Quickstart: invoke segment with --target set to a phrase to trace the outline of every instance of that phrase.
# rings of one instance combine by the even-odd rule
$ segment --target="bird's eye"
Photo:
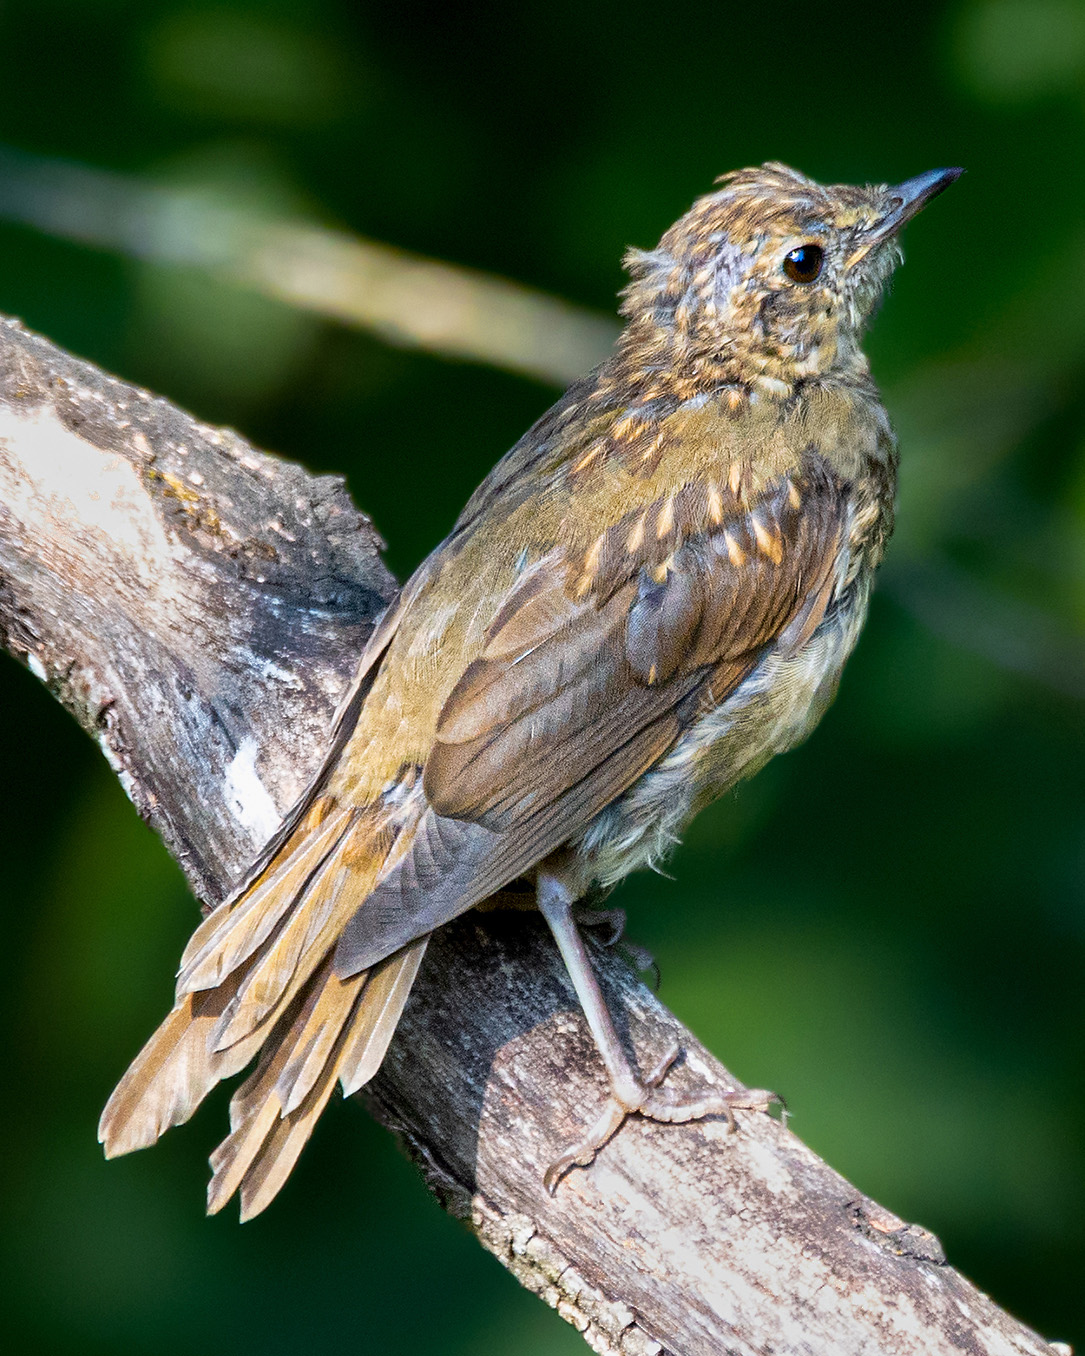
[[[824,250],[816,244],[804,244],[789,252],[783,261],[783,269],[788,278],[797,283],[808,284],[814,281],[820,274],[824,259]]]

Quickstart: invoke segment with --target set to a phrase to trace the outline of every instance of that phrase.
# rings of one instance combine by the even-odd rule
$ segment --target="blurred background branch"
[[[618,330],[614,320],[526,286],[431,259],[307,221],[273,216],[247,204],[221,185],[171,185],[0,148],[0,218],[29,225],[59,237],[153,263],[187,265],[323,317],[370,330],[388,342],[485,363],[563,387],[604,358]]]

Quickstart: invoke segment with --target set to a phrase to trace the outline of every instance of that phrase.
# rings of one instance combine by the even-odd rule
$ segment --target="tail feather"
[[[184,954],[175,1007],[124,1076],[103,1112],[98,1134],[109,1157],[150,1145],[167,1129],[188,1119],[210,1089],[260,1055],[256,1069],[231,1099],[231,1133],[215,1152],[207,1207],[214,1212],[240,1190],[243,1219],[261,1211],[283,1184],[339,1078],[353,1092],[378,1069],[419,967],[425,938],[369,970],[344,979],[333,973],[333,953],[339,935],[371,891],[400,833],[413,827],[400,805],[395,827],[380,807],[341,809],[323,797],[291,828],[233,900],[222,905],[197,929]]]
[[[290,1057],[289,1034],[299,1020],[304,1020],[315,1004],[317,994],[313,992],[307,1003],[297,1002],[283,1022],[286,1030],[283,1040],[266,1042],[255,1070],[232,1096],[229,1109],[231,1133],[211,1154],[210,1161],[213,1175],[208,1187],[207,1210],[209,1214],[217,1213],[239,1188],[247,1171],[280,1117],[281,1108],[274,1094],[274,1086]]]
[[[212,912],[195,932],[183,953],[177,987],[178,997],[187,992],[212,988],[252,955],[266,940],[342,840],[355,815],[349,810],[339,810],[329,815],[300,847],[258,879],[235,903],[224,905]]]
[[[214,1048],[222,1050],[247,1037],[259,1027],[266,1029],[275,1022],[309,978],[369,892],[375,878],[381,856],[373,854],[372,827],[360,822],[334,847],[277,932],[263,946],[231,1004],[225,1010],[213,1038]]]
[[[285,1182],[344,1069],[348,1052],[356,1056],[360,1046],[375,1042],[381,1047],[372,1071],[379,1065],[418,968],[425,940],[386,961],[371,976],[364,973],[342,981],[333,972],[330,957],[313,977],[306,998],[294,1006],[282,1037],[267,1041],[259,1066],[231,1100],[231,1134],[211,1155],[213,1174],[208,1193],[208,1213],[218,1212],[236,1191],[241,1193],[241,1219],[247,1220],[264,1209]]]
[[[98,1136],[109,1159],[153,1144],[168,1129],[188,1120],[204,1097],[217,1082],[238,1072],[250,1061],[259,1046],[259,1038],[241,1042],[226,1051],[212,1051],[209,1040],[240,981],[240,976],[231,976],[220,988],[204,993],[185,995],[143,1048],[110,1097],[99,1121]]]
[[[240,1219],[245,1222],[263,1211],[279,1192],[293,1168],[335,1086],[335,1069],[326,1069],[320,1081],[312,1090],[300,1108],[289,1116],[274,1121],[271,1131],[242,1180],[239,1193],[241,1202]]]
[[[342,1032],[369,977],[366,972],[361,972],[360,982],[344,981],[332,974],[324,975],[318,1001],[306,1028],[293,1043],[288,1063],[276,1082],[274,1090],[285,1118],[302,1104],[328,1064]]]
[[[341,1056],[339,1074],[344,1097],[356,1092],[374,1076],[381,1064],[408,998],[428,943],[428,937],[423,937],[392,957],[378,964],[370,974],[370,979]]]

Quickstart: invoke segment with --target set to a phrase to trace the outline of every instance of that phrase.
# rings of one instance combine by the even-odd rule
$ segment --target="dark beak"
[[[919,175],[887,190],[889,209],[879,222],[864,235],[859,246],[847,262],[849,266],[867,254],[871,248],[894,235],[925,206],[954,182],[965,172],[962,168],[956,167],[935,170]]]

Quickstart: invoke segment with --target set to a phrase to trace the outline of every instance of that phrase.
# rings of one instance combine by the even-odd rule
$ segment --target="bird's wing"
[[[662,533],[640,534],[603,546],[588,563],[556,549],[524,573],[490,626],[483,653],[468,666],[441,711],[423,782],[428,805],[409,848],[376,886],[348,924],[336,951],[336,972],[344,977],[367,967],[488,896],[563,844],[661,757],[706,703],[723,701],[771,645],[796,650],[818,625],[829,603],[847,527],[843,488],[818,464],[808,463],[802,473],[779,478],[752,504],[679,541],[660,562]]]

